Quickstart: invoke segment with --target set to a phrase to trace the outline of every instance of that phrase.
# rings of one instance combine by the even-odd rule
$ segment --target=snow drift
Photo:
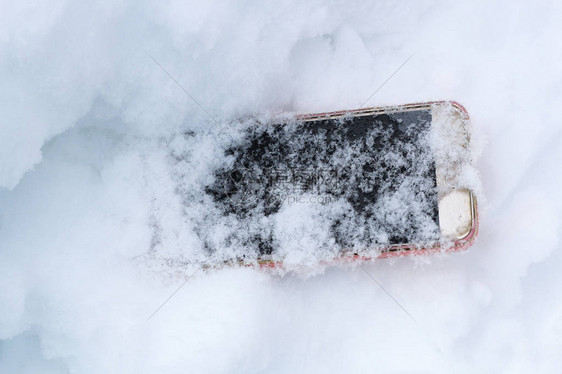
[[[98,373],[103,372],[386,372],[558,372],[562,347],[562,301],[560,240],[562,127],[556,107],[562,98],[560,5],[549,2],[473,2],[461,4],[438,1],[408,2],[243,2],[94,2],[4,2],[0,16],[0,255],[0,372]],[[415,55],[366,105],[380,105],[447,99],[459,100],[470,111],[482,182],[480,239],[469,252],[437,257],[376,262],[363,267],[385,288],[381,288],[360,269],[330,269],[311,277],[279,277],[248,268],[200,271],[148,321],[148,317],[197,269],[181,264],[202,255],[195,225],[185,218],[184,194],[197,193],[208,171],[220,168],[222,138],[212,137],[218,125],[254,116],[325,111],[358,107],[411,55]],[[217,121],[210,119],[148,55],[152,55]],[[154,251],[169,261],[165,263],[145,260]],[[409,317],[384,291],[388,291],[416,321]],[[190,154],[189,163],[177,156]]]

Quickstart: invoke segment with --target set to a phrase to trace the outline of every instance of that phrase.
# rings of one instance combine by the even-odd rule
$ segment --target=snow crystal
[[[274,260],[283,260],[293,252],[306,253],[317,261],[332,258],[347,251],[362,252],[400,243],[426,244],[439,239],[437,221],[437,194],[434,163],[429,140],[431,125],[431,114],[428,110],[354,117],[349,116],[334,120],[311,121],[305,122],[294,120],[287,124],[264,123],[249,123],[240,141],[231,145],[226,151],[229,163],[217,170],[213,184],[206,186],[206,190],[213,198],[213,203],[221,214],[214,216],[219,222],[211,223],[208,216],[198,224],[199,230],[215,232],[214,226],[231,224],[230,231],[219,246],[223,250],[230,247],[230,242],[243,246],[245,259],[261,255],[271,255]],[[291,222],[289,232],[282,216]],[[214,243],[208,245],[209,252],[215,252]],[[292,225],[300,221],[297,231]]]

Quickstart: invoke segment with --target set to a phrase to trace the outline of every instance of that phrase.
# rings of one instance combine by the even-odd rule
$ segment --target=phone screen
[[[214,183],[206,188],[223,215],[232,217],[241,223],[237,234],[245,245],[254,249],[261,255],[274,253],[283,242],[273,223],[268,229],[260,228],[260,222],[271,222],[273,218],[289,210],[306,212],[314,210],[314,219],[321,220],[324,238],[329,237],[326,242],[342,251],[356,251],[361,249],[409,243],[418,244],[433,242],[439,239],[438,202],[434,162],[430,145],[431,109],[353,116],[339,118],[270,125],[256,124],[247,128],[242,141],[227,150],[229,164],[216,172]]]

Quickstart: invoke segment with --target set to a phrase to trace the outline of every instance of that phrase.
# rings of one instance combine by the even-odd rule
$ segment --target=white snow
[[[560,244],[562,125],[558,108],[562,98],[562,6],[555,2],[481,1],[461,3],[441,1],[281,1],[123,2],[2,1],[0,18],[0,373],[215,373],[372,372],[391,373],[558,372],[562,362],[562,253]],[[202,269],[149,320],[150,315],[197,269],[184,263],[205,255],[192,221],[219,214],[200,201],[202,184],[211,181],[229,139],[218,126],[259,116],[265,120],[286,112],[301,113],[357,108],[412,54],[410,61],[367,103],[371,106],[446,99],[460,101],[470,112],[481,183],[479,240],[469,251],[450,255],[377,261],[363,266],[385,289],[380,288],[360,267],[330,268],[317,274],[281,276],[251,268]],[[277,225],[291,238],[317,212],[288,207],[282,220],[260,224]],[[216,123],[151,59],[150,54],[216,119]],[[236,222],[222,222],[212,235],[218,244]],[[302,246],[325,237],[302,236]],[[170,261],[149,260],[155,252]],[[384,290],[391,294],[412,317],[399,307]],[[466,180],[477,180],[469,169]]]

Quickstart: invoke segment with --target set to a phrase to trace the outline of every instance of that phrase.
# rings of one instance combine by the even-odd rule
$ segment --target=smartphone
[[[231,234],[232,240],[253,254],[261,266],[278,266],[288,259],[317,259],[321,261],[344,261],[458,250],[468,247],[477,236],[478,220],[470,141],[469,116],[459,103],[443,101],[303,115],[275,123],[254,123],[246,127],[241,138],[226,151],[229,162],[215,173],[214,182],[205,188],[222,214],[237,222],[237,230]]]

